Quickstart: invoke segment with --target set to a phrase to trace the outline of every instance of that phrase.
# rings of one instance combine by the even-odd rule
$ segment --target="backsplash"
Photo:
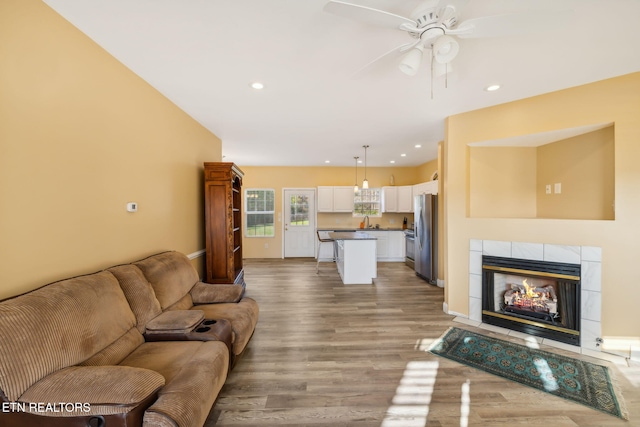
[[[317,213],[317,228],[329,228],[333,227],[340,228],[358,228],[362,218],[358,217],[353,217],[351,213]],[[373,226],[379,224],[380,228],[402,228],[404,218],[406,217],[408,226],[409,228],[413,223],[413,213],[383,213],[381,217],[369,217],[369,224]]]

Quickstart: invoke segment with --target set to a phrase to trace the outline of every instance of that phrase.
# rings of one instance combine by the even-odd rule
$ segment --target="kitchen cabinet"
[[[438,180],[433,180],[435,181],[430,181],[414,185],[413,188],[413,195],[426,194],[438,194]]]
[[[386,186],[382,188],[382,212],[412,212],[413,201],[412,203],[413,186]]]
[[[405,262],[404,232],[400,230],[372,230],[368,229],[366,232],[377,239],[376,252],[377,260],[384,262]]]
[[[399,186],[398,189],[398,212],[413,212],[413,186]]]
[[[319,186],[317,194],[317,208],[318,212],[352,212],[354,203],[354,192],[352,186]]]

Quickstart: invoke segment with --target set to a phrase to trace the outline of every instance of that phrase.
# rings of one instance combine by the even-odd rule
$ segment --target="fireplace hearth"
[[[482,322],[574,345],[580,347],[580,284],[581,266],[576,264],[487,256],[482,256]]]

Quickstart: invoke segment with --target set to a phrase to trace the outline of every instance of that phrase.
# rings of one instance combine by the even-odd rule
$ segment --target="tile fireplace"
[[[510,326],[496,325],[494,321],[487,319],[485,311],[505,310],[504,294],[512,290],[507,296],[512,303],[505,313],[497,311],[500,315],[522,316],[533,323],[550,324],[551,328],[542,328],[546,332],[561,328],[563,333],[571,335],[575,334],[565,330],[579,330],[578,340],[572,339],[566,340],[551,333],[539,339],[546,344],[581,352],[601,352],[602,334],[601,322],[602,280],[602,251],[600,247],[505,241],[471,239],[469,243],[469,298],[468,315],[462,315],[474,324],[483,325],[492,328],[497,327],[501,330],[540,336],[529,322],[519,322],[525,325],[515,329]],[[493,309],[483,306],[483,264],[483,257],[494,257],[538,263],[539,262],[579,265],[579,273],[566,275],[579,277],[579,281],[575,280],[575,288],[566,287],[561,290],[555,278],[527,278],[528,274],[514,274],[510,272],[498,271],[498,275],[494,274]],[[525,277],[532,292],[543,293],[536,301],[522,301],[522,293],[528,289],[523,283]],[[566,306],[566,299],[575,297],[575,313],[572,314]],[[536,306],[544,296],[546,308],[527,310],[529,306]],[[522,270],[529,270],[531,265],[524,265]],[[574,317],[573,324],[565,320]],[[490,316],[499,319],[501,316]],[[496,296],[496,292],[502,293]]]

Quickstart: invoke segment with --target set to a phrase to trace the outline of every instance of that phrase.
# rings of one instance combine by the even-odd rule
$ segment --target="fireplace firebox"
[[[580,283],[581,265],[562,263],[487,256],[482,256],[482,322],[574,345],[580,346]]]

